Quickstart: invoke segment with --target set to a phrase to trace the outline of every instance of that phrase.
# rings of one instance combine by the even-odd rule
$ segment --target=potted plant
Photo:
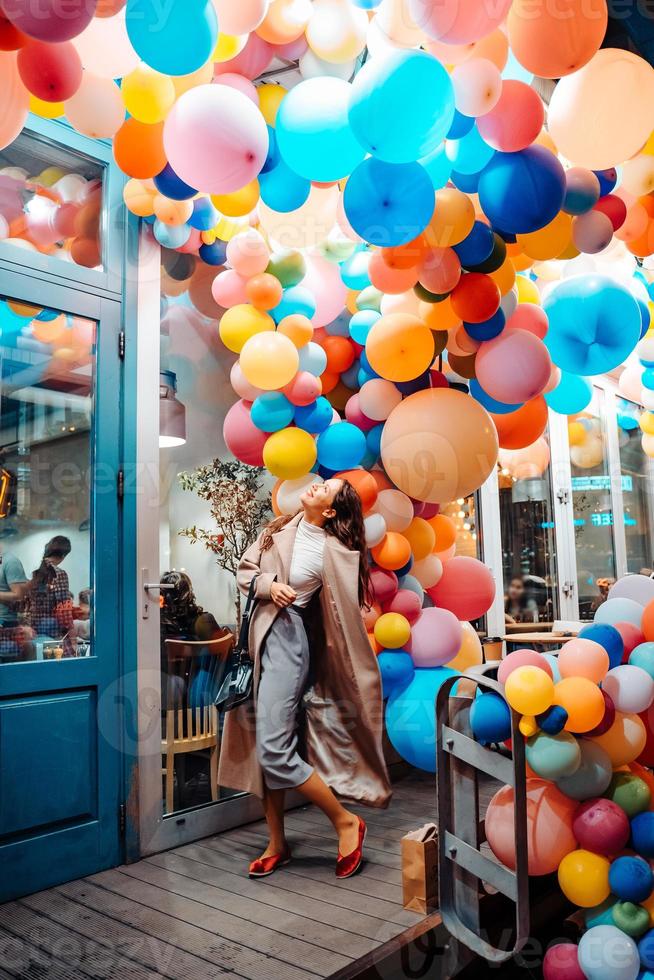
[[[179,476],[180,486],[209,502],[212,519],[215,523],[215,529],[209,530],[195,526],[185,528],[177,532],[182,536],[189,538],[192,543],[201,542],[214,554],[218,565],[235,576],[241,557],[256,538],[263,524],[271,517],[271,493],[263,488],[263,468],[249,466],[238,461],[225,461],[215,458],[212,463],[201,466],[191,472],[182,472]],[[235,602],[237,631],[241,621],[241,593],[237,587]]]

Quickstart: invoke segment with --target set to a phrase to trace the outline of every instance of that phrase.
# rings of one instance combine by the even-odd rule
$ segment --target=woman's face
[[[521,579],[515,578],[511,580],[508,590],[508,595],[511,600],[515,601],[520,599],[524,593],[524,585]]]
[[[335,497],[343,485],[343,480],[333,478],[321,483],[313,483],[303,493],[300,498],[305,516],[314,520],[321,517],[327,518],[332,516],[332,504]]]

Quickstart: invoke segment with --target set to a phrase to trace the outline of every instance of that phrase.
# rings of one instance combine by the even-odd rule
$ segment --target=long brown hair
[[[359,552],[358,600],[360,607],[369,604],[371,600],[370,575],[362,509],[360,499],[355,489],[348,481],[343,479],[341,487],[333,499],[331,506],[335,513],[332,517],[326,519],[323,525],[325,532],[332,535],[349,550]],[[293,515],[283,515],[270,522],[264,530],[260,549],[266,552],[272,545],[272,536],[289,523],[300,511]]]

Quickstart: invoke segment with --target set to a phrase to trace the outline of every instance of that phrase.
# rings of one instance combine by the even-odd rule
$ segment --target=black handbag
[[[241,624],[237,643],[231,654],[227,673],[219,689],[214,702],[218,709],[225,712],[231,710],[240,704],[248,700],[252,693],[253,679],[253,662],[249,655],[249,628],[252,614],[256,605],[256,601],[254,596],[256,584],[256,576],[252,579],[249,589],[245,609],[242,616]]]

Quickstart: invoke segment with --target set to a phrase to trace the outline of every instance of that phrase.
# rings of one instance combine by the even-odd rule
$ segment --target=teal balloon
[[[616,900],[614,896],[610,896],[605,901],[598,905],[584,911],[584,919],[587,929],[597,925],[615,925],[612,913],[613,908],[616,904]]]
[[[427,156],[422,158],[418,161],[424,168],[428,174],[435,190],[445,187],[449,179],[453,169],[452,165],[446,153],[445,144],[441,144]]]
[[[349,114],[350,125],[357,139],[367,152],[388,163],[408,163],[429,155],[444,139],[453,121],[455,108],[453,86],[448,72],[436,58],[425,51],[392,51],[370,59],[357,74],[352,85]]]
[[[539,777],[549,780],[556,780],[573,775],[579,767],[581,760],[581,754],[578,741],[570,733],[562,731],[557,734],[552,735],[541,732],[528,739],[526,745],[526,759],[528,764]]]
[[[359,291],[370,285],[370,278],[368,273],[368,269],[372,256],[372,252],[365,248],[360,248],[355,250],[350,257],[341,263],[340,272],[343,283],[350,289]]]
[[[204,65],[212,56],[218,37],[218,20],[211,0],[186,0],[162,5],[151,0],[128,0],[126,8],[126,26],[130,42],[138,55],[148,66],[163,74],[178,76],[192,73]]]
[[[361,346],[365,346],[368,334],[373,326],[380,318],[381,314],[373,310],[362,310],[352,315],[349,324],[349,334],[354,341]]]
[[[581,412],[589,405],[592,398],[592,385],[588,380],[579,375],[566,372],[562,372],[558,385],[551,391],[545,394],[545,400],[549,407],[559,414],[570,415]]]
[[[628,289],[607,276],[592,274],[561,280],[546,296],[543,306],[549,321],[549,328],[544,340],[553,362],[563,371],[586,376],[601,374],[612,370],[621,364],[634,349],[640,337],[641,319],[638,303]]]
[[[460,139],[447,141],[445,147],[447,157],[454,171],[460,174],[467,175],[477,174],[488,164],[495,153],[494,149],[485,142],[479,133],[477,127],[473,126],[469,132]]]
[[[630,623],[640,628],[642,621],[644,607],[634,600],[622,597],[608,599],[598,607],[594,617],[594,622],[612,625],[624,622]]]
[[[417,163],[391,164],[370,157],[362,162],[351,175],[345,187],[343,201],[346,216],[355,231],[365,240],[374,245],[385,247],[405,244],[422,232],[429,222],[434,211],[435,193],[431,182],[425,170]]]
[[[353,468],[359,466],[367,450],[365,435],[358,427],[347,421],[332,424],[320,434],[317,441],[317,456],[319,464],[335,472]]]
[[[552,675],[554,683],[558,683],[561,679],[560,669],[558,662],[558,657],[550,653],[548,654],[543,654],[543,655],[549,664],[552,670]]]
[[[280,161],[271,171],[259,174],[259,182],[261,199],[267,207],[275,211],[285,213],[295,210],[305,203],[309,195],[311,186],[310,181],[296,174],[284,161]]]
[[[628,663],[640,667],[654,678],[654,642],[647,641],[634,648],[629,656]]]
[[[306,179],[325,182],[337,180],[349,174],[364,158],[366,152],[353,133],[348,118],[348,111],[352,87],[347,81],[329,76],[306,79],[290,90],[282,101],[276,119],[276,133],[279,150],[284,161],[293,171]]]
[[[175,249],[185,244],[188,240],[191,234],[191,228],[186,224],[176,226],[168,225],[158,219],[154,221],[153,229],[154,237],[163,247]]]
[[[612,763],[606,752],[598,745],[587,739],[581,738],[578,742],[581,758],[579,765],[572,775],[564,776],[556,780],[557,787],[567,796],[574,800],[583,801],[592,797],[601,796],[609,786],[612,778]]]
[[[306,288],[300,285],[289,287],[283,291],[282,298],[279,304],[269,311],[273,319],[278,323],[287,316],[293,314],[301,314],[311,319],[314,315],[316,311],[316,303],[313,294]]]
[[[287,398],[279,391],[261,393],[254,401],[251,408],[251,421],[259,429],[265,432],[274,432],[287,427],[292,422],[295,412],[295,408]]]
[[[439,689],[448,678],[456,676],[456,672],[446,667],[417,668],[409,685],[400,692],[391,696],[387,704],[385,715],[387,733],[392,744],[403,759],[418,768],[432,773],[436,771],[435,700]]]

